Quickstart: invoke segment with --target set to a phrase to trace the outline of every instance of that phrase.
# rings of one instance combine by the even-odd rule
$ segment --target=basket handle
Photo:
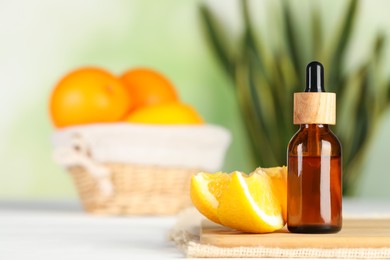
[[[65,166],[71,166],[78,165],[84,168],[96,179],[98,187],[103,196],[110,196],[113,192],[113,188],[111,180],[111,173],[109,169],[98,163],[91,158],[90,150],[87,143],[83,137],[79,134],[75,134],[71,136],[71,146],[65,147],[58,147],[54,149],[53,155],[53,159],[58,163]]]

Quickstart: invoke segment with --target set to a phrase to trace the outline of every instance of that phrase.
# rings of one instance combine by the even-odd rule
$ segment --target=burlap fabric
[[[280,248],[254,247],[238,247],[226,248],[203,244],[199,243],[199,238],[200,224],[203,217],[193,208],[190,208],[179,214],[177,222],[170,233],[170,239],[175,242],[178,247],[182,250],[187,257],[193,257],[198,258],[202,257],[217,258],[276,258],[329,258],[352,259],[390,259],[390,245],[386,248],[337,248],[333,249],[305,248],[286,249]]]

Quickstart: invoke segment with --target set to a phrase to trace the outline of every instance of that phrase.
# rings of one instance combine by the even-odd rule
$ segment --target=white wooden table
[[[77,201],[0,201],[0,259],[29,259],[33,260],[58,259],[163,259],[184,258],[183,254],[167,239],[168,233],[175,221],[175,217],[101,217],[84,214]],[[379,216],[390,216],[390,200],[354,200],[344,200],[344,215],[350,215],[366,217]]]

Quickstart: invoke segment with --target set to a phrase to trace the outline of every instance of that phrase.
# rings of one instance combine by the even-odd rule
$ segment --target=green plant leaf
[[[293,26],[297,23],[293,20],[291,8],[290,7],[287,3],[287,1],[283,1],[282,4],[283,24],[284,22],[285,35],[287,46],[287,48],[291,56],[292,61],[294,65],[295,70],[300,82],[304,82],[303,77],[304,79],[304,70],[303,65],[301,62],[301,54],[296,41],[297,41],[297,34],[295,30],[295,26]]]
[[[266,80],[270,83],[269,74],[268,70],[270,66],[270,53],[265,50],[264,44],[261,37],[256,37],[250,16],[249,11],[249,5],[247,0],[241,0],[241,8],[244,24],[244,31],[243,38],[246,48],[250,49],[251,53],[256,60],[256,62],[259,66],[259,72],[261,72]]]
[[[209,37],[209,42],[218,59],[220,63],[227,75],[233,79],[234,71],[234,63],[232,63],[232,59],[229,55],[228,49],[225,43],[226,37],[223,36],[222,30],[218,28],[217,19],[213,16],[211,12],[206,6],[207,5],[202,4],[199,9],[200,11],[201,21],[203,22],[203,26],[207,36]]]
[[[243,105],[241,107],[247,128],[248,132],[251,136],[256,136],[256,139],[251,142],[253,153],[254,151],[254,156],[257,160],[256,166],[262,165],[268,165],[266,163],[274,160],[272,153],[264,153],[264,147],[269,147],[270,145],[269,138],[266,132],[265,123],[261,109],[259,101],[257,99],[256,87],[253,85],[255,84],[247,66],[247,62],[242,62],[237,68],[237,86],[239,99]],[[246,57],[243,57],[244,61],[248,59],[247,55]]]
[[[312,38],[313,52],[313,56],[315,60],[322,60],[321,56],[322,54],[323,41],[322,36],[322,31],[321,16],[319,10],[317,6],[314,6],[313,8],[311,20],[311,32]]]
[[[337,85],[343,83],[342,74],[345,56],[346,56],[346,49],[350,41],[352,32],[355,24],[357,12],[358,4],[358,0],[350,0],[349,4],[346,11],[345,15],[343,15],[344,19],[341,23],[341,25],[338,30],[337,36],[335,40],[335,45],[330,56],[330,62],[328,67],[327,65],[329,71],[328,76],[329,87],[330,91],[335,91],[336,88],[342,87],[342,85]]]

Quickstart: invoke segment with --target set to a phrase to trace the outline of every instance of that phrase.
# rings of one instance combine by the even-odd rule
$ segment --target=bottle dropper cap
[[[316,61],[312,61],[314,62],[309,63],[306,68],[306,85],[305,92],[325,92],[324,85],[324,69],[322,64]]]
[[[294,93],[294,124],[327,124],[334,125],[336,122],[336,97],[335,93],[325,92],[324,81],[324,69],[322,64],[316,61],[313,61],[308,64],[306,68],[306,85],[305,92]]]

